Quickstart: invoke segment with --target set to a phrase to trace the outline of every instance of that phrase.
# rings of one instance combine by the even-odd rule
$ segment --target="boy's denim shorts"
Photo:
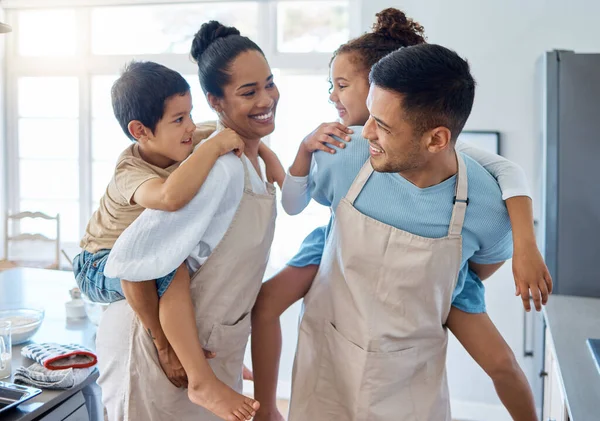
[[[73,263],[73,269],[79,289],[92,301],[102,303],[110,303],[124,299],[124,295],[121,284],[121,280],[116,278],[109,278],[104,276],[104,269],[107,262],[110,251],[109,249],[103,249],[94,254],[84,251],[76,256]],[[163,295],[171,283],[175,275],[176,269],[169,274],[156,280],[157,293],[160,298]]]

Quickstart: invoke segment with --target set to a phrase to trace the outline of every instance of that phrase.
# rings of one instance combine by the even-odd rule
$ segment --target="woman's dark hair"
[[[376,14],[377,21],[373,26],[372,31],[364,34],[357,38],[351,40],[339,47],[334,53],[332,60],[337,56],[344,53],[354,53],[354,59],[358,61],[368,73],[372,66],[388,54],[400,48],[425,43],[424,28],[418,23],[407,17],[404,12],[394,8],[388,8]]]
[[[227,27],[216,21],[210,21],[203,24],[195,35],[191,49],[191,55],[198,66],[198,74],[201,86],[205,94],[209,93],[217,97],[223,97],[223,87],[229,83],[230,79],[229,69],[234,59],[243,52],[254,50],[264,54],[257,44],[245,36],[241,36],[239,31],[234,27]]]

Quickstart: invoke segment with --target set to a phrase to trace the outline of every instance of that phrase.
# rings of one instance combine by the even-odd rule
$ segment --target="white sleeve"
[[[524,170],[518,165],[496,154],[488,152],[473,145],[466,142],[458,142],[456,146],[456,150],[466,154],[476,161],[488,171],[497,181],[501,189],[503,200],[518,196],[526,196],[531,197],[529,186]]]
[[[174,212],[146,209],[119,237],[111,251],[105,269],[106,276],[131,281],[143,281],[156,279],[169,274],[183,263],[200,241],[220,208],[221,203],[231,189],[239,188],[241,193],[243,188],[231,167],[225,163],[227,159],[240,159],[233,155],[219,158],[198,193],[186,206]]]
[[[299,177],[293,176],[287,171],[282,190],[282,197],[281,202],[283,208],[288,215],[296,215],[302,212],[308,205],[311,199],[311,194],[309,186],[309,177],[313,178],[316,171],[316,164],[313,158],[311,162],[310,176]]]

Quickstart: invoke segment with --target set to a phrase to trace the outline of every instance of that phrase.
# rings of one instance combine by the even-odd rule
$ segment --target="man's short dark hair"
[[[123,131],[130,139],[135,140],[128,130],[128,124],[132,121],[137,120],[154,132],[165,111],[165,104],[167,99],[176,95],[184,95],[191,90],[186,80],[177,72],[157,63],[151,62],[131,62],[124,69],[121,75],[112,86],[111,93],[112,104],[114,113]]]
[[[452,140],[456,140],[463,128],[472,110],[476,85],[469,68],[469,64],[452,50],[435,44],[421,44],[402,48],[391,53],[375,64],[370,73],[370,82],[381,88],[401,94],[403,99],[402,105],[407,118],[414,123],[414,128],[421,133],[439,126],[447,127],[451,132]]]

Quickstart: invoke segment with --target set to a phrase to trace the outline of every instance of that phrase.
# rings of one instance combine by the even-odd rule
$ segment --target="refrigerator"
[[[551,51],[543,57],[545,75],[544,110],[543,116],[545,172],[544,194],[545,198],[544,251],[547,264],[554,281],[554,293],[559,294],[593,297],[600,297],[600,276],[597,269],[600,262],[600,54],[581,54],[570,51]]]
[[[587,54],[561,50],[544,53],[538,63],[538,87],[542,105],[537,110],[540,123],[542,154],[541,166],[542,174],[542,215],[538,229],[538,240],[554,283],[554,294],[571,295],[589,297],[600,297],[600,275],[597,268],[600,263],[600,54]],[[541,406],[543,391],[544,355],[544,336],[542,315],[532,315],[534,329],[524,335],[530,336],[532,347],[529,354],[534,360],[534,366],[539,375],[532,384],[537,403]]]

